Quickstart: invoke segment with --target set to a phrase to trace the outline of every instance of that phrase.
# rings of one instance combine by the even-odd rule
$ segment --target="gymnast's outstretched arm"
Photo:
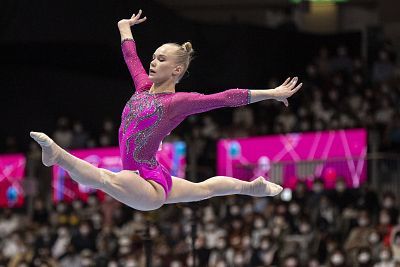
[[[123,19],[118,22],[118,26],[121,38],[121,47],[124,59],[135,85],[136,91],[139,92],[147,90],[151,87],[152,83],[149,78],[138,56],[136,48],[136,44],[134,40],[132,35],[131,26],[142,23],[146,20],[146,17],[140,18],[142,12],[140,9],[137,15],[133,14],[130,19]]]
[[[282,102],[287,106],[288,106],[288,102],[287,98],[291,97],[294,93],[295,93],[302,87],[302,83],[301,83],[296,86],[297,82],[298,82],[298,78],[296,77],[290,80],[290,77],[286,79],[284,83],[277,87],[273,89],[261,90],[251,90],[251,96],[250,103],[252,103],[268,99],[274,99]]]
[[[191,93],[179,92],[174,95],[168,107],[170,119],[180,118],[181,119],[193,114],[205,112],[214,109],[225,107],[235,107],[257,102],[268,99],[274,99],[282,102],[288,107],[288,98],[298,91],[302,87],[302,82],[296,86],[298,79],[299,78],[295,77],[292,79],[288,78],[283,84],[273,89],[249,90],[251,89],[230,89],[218,93],[206,95],[198,93]]]

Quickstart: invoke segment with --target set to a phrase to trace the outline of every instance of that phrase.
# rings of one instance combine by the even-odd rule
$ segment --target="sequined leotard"
[[[138,171],[141,177],[148,180],[152,180],[163,186],[167,198],[172,186],[172,181],[171,176],[167,169],[156,160],[156,153],[162,140],[189,115],[223,107],[245,105],[250,102],[250,90],[244,89],[231,89],[219,93],[208,95],[197,93],[175,92],[177,93],[161,93],[153,94],[148,92],[152,84],[138,57],[134,40],[130,39],[126,39],[121,43],[124,59],[133,79],[136,90],[125,106],[122,114],[121,123],[119,130],[119,143],[123,169]]]

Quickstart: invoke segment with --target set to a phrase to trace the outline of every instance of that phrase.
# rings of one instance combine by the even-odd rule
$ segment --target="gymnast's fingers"
[[[292,90],[292,94],[296,93],[301,87],[302,87],[303,83],[299,83],[301,84],[297,85],[297,87]]]
[[[290,77],[288,77],[284,82],[282,85],[284,86],[287,85],[290,80]]]

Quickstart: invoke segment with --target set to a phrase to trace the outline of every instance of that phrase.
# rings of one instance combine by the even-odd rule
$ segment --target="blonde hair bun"
[[[192,54],[193,52],[192,44],[189,42],[184,42],[186,43],[182,44],[182,47],[187,53]]]

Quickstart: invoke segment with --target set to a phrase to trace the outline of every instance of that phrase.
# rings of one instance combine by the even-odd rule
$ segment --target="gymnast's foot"
[[[30,136],[41,146],[42,150],[42,161],[44,165],[49,167],[50,166],[57,164],[57,161],[61,148],[49,137],[46,134],[38,132],[30,132]]]
[[[268,181],[264,179],[265,178],[261,176],[250,182],[245,186],[243,186],[242,193],[248,195],[258,197],[270,196],[274,196],[280,193],[283,189],[281,186],[274,183]]]

